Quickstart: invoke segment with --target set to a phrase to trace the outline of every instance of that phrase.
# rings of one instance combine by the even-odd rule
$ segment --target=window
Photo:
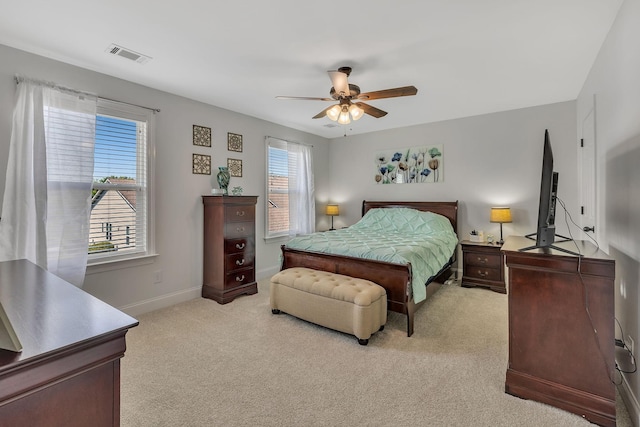
[[[306,145],[267,137],[267,180],[267,196],[268,194],[265,234],[266,239],[285,236],[312,233],[315,229],[315,208],[312,157],[312,148]]]
[[[93,181],[91,207],[89,241],[89,264],[107,261],[143,256],[154,252],[153,244],[151,191],[149,185],[152,181],[150,176],[152,169],[151,164],[153,111],[112,101],[99,100],[97,109]]]

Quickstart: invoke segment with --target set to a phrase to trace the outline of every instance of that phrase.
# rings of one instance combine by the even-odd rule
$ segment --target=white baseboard
[[[619,392],[624,402],[631,419],[633,425],[637,427],[640,426],[640,405],[624,375],[622,377],[622,383],[618,387]]]
[[[195,287],[156,297],[117,308],[122,311],[131,316],[135,317],[145,313],[163,308],[200,297],[201,295],[202,286]]]

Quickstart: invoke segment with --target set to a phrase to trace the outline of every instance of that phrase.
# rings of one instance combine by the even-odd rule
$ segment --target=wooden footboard
[[[413,302],[411,285],[412,273],[410,264],[403,265],[365,259],[289,249],[283,244],[281,248],[283,253],[282,269],[294,267],[306,267],[369,280],[385,288],[387,292],[387,301],[389,310],[407,315],[407,333],[410,337],[413,333],[413,314],[416,308]]]

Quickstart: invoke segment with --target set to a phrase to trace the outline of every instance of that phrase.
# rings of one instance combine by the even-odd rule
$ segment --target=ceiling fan
[[[282,99],[307,100],[338,101],[339,103],[326,108],[312,118],[317,119],[326,116],[332,120],[342,124],[348,124],[353,120],[357,120],[361,118],[363,114],[367,114],[373,117],[378,118],[385,116],[387,112],[372,106],[363,102],[353,102],[351,101],[370,100],[417,95],[417,88],[413,86],[407,86],[390,89],[361,93],[360,87],[354,84],[348,83],[348,78],[352,70],[352,67],[341,67],[337,70],[333,71],[328,71],[329,76],[333,85],[330,91],[331,98],[278,96],[275,98]]]

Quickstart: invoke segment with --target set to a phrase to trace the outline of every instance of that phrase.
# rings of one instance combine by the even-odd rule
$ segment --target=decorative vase
[[[223,191],[223,195],[228,195],[228,187],[230,180],[230,174],[228,170],[228,167],[219,167],[219,171],[217,174],[217,180],[218,184]]]

